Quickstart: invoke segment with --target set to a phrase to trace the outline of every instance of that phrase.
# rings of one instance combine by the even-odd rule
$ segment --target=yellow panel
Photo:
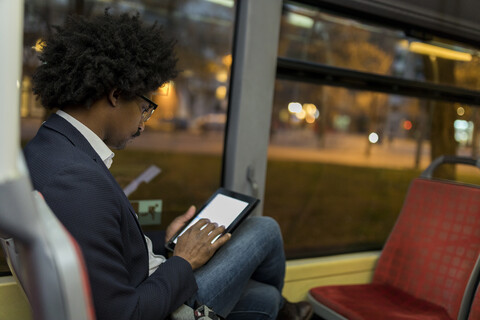
[[[287,262],[287,267],[283,295],[289,300],[295,302],[305,300],[309,289],[318,286],[336,284],[355,284],[370,283],[379,253],[380,252],[368,252],[366,253],[358,253],[318,258],[297,260]]]
[[[11,320],[28,320],[32,318],[30,307],[27,301],[25,296],[13,278],[14,277],[2,277],[0,280],[0,319]]]
[[[338,284],[357,284],[370,282],[376,262],[379,256],[378,252],[349,254],[327,257],[287,261],[287,267],[283,295],[289,300],[294,302],[305,300],[308,290],[313,287],[325,285]],[[0,279],[0,320],[6,319],[11,320],[27,320],[32,319],[30,307],[24,295],[12,277],[4,277]]]
[[[283,296],[290,301],[295,302],[306,300],[308,291],[314,287],[327,285],[346,284],[360,284],[369,283],[371,279],[373,272],[361,272],[359,273],[337,276],[332,276],[324,278],[316,278],[285,283],[283,292]]]

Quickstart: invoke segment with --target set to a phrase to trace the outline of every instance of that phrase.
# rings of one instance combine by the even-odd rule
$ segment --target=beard
[[[131,136],[135,138],[141,135],[141,132],[139,128],[136,133]]]
[[[110,144],[105,141],[104,139],[104,141],[107,145],[113,149],[120,150],[125,149],[126,146],[128,142],[132,141],[135,138],[141,135],[141,132],[139,128],[135,133],[130,136],[130,138],[123,139],[122,141],[118,141],[118,142],[114,144],[110,142]]]

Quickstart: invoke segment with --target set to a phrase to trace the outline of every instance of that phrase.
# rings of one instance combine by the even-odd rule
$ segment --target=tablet
[[[224,225],[226,229],[224,233],[232,233],[235,229],[253,210],[259,202],[259,200],[255,198],[229,190],[220,187],[201,208],[196,213],[192,219],[171,239],[166,243],[165,247],[169,250],[173,251],[179,237],[189,228],[201,219],[206,218],[220,226]],[[213,243],[220,235],[211,242]]]

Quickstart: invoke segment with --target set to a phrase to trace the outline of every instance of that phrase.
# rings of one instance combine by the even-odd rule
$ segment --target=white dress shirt
[[[111,151],[107,145],[90,129],[82,123],[67,113],[59,109],[56,113],[67,121],[79,131],[86,139],[105,164],[107,168],[110,168],[113,162],[113,158],[115,154]],[[153,253],[153,248],[151,240],[146,236],[145,236],[149,257],[149,275],[151,275],[158,267],[162,263],[166,261],[166,259],[164,256]]]

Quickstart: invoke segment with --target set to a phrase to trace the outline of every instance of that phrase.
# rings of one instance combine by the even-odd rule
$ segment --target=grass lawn
[[[405,195],[411,180],[420,174],[420,170],[408,169],[392,169],[359,167],[322,163],[269,160],[264,205],[264,215],[273,217],[280,223],[288,257],[294,257],[308,255],[323,255],[337,252],[376,248],[380,248],[387,237],[401,209]],[[158,198],[163,200],[162,224],[153,228],[164,228],[176,216],[184,212],[192,204],[199,206],[220,186],[221,176],[221,156],[190,154],[178,154],[150,151],[132,151],[124,150],[115,156],[112,172],[122,187],[153,163],[162,169],[162,173],[148,184],[142,184],[136,192],[129,197],[133,200]],[[480,185],[480,176],[459,175],[459,180]]]
[[[265,214],[274,217],[280,223],[284,237],[286,252],[291,257],[306,254],[318,255],[364,248],[378,248],[382,245],[389,233],[401,208],[410,181],[420,173],[415,170],[402,170],[367,168],[318,163],[309,163],[270,161],[268,166],[265,207]]]

